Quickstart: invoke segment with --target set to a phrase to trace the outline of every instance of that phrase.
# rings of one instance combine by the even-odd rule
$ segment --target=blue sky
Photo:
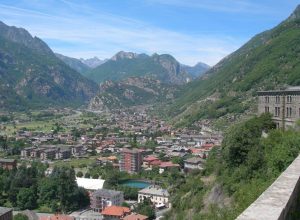
[[[97,55],[100,59],[109,58],[120,50],[151,54],[156,53],[169,53],[182,63],[192,65],[200,61],[212,65],[241,46],[256,34],[273,27],[289,16],[299,3],[295,0],[87,0],[83,1],[75,0],[0,0],[0,18],[4,23],[27,29],[31,34],[39,37],[46,41],[53,51],[77,58],[89,58]]]

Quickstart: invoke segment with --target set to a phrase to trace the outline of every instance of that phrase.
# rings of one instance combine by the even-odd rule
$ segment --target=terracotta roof
[[[172,162],[162,162],[160,165],[161,168],[172,167],[178,167],[181,165],[177,164],[173,164]]]
[[[73,217],[66,215],[54,215],[50,216],[42,216],[38,219],[41,220],[74,220],[74,217]]]
[[[130,213],[130,209],[128,207],[116,206],[108,206],[110,207],[106,207],[101,213],[103,215],[115,216],[119,216],[121,217],[125,215]]]
[[[132,213],[132,214],[127,216],[122,219],[125,220],[147,220],[148,218],[148,216],[145,216],[140,214]]]
[[[146,157],[142,160],[149,162],[153,161],[158,160],[158,158],[154,156],[149,156],[147,157]]]
[[[205,148],[211,148],[215,145],[213,144],[203,144],[202,147]]]
[[[153,160],[155,161],[151,161],[150,164],[155,166],[156,164],[158,166],[159,165],[163,162],[159,160]]]

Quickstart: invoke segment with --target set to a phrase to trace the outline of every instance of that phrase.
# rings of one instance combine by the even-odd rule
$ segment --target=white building
[[[83,178],[78,178],[77,176],[76,181],[78,186],[81,187],[82,187],[87,190],[92,191],[98,190],[103,188],[103,183],[104,185],[105,180],[101,179],[97,179]]]
[[[144,199],[149,198],[153,204],[157,207],[161,207],[165,206],[168,207],[170,206],[169,197],[170,197],[168,192],[167,190],[160,187],[160,186],[155,185],[151,185],[148,187],[143,189],[138,192],[138,203],[141,203]]]

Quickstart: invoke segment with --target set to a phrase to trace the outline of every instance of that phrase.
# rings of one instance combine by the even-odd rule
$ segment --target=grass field
[[[49,166],[71,166],[75,168],[85,167],[91,164],[96,161],[97,156],[90,156],[89,158],[75,159],[71,159],[68,161],[56,161],[52,164]]]

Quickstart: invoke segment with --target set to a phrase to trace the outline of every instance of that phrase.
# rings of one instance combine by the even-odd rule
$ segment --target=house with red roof
[[[135,213],[133,213],[129,215],[124,217],[123,220],[148,220],[148,216],[143,215]]]
[[[108,206],[110,207],[106,207],[101,213],[103,216],[103,220],[123,220],[125,216],[129,215],[131,212],[131,211],[128,207],[118,206]]]
[[[150,155],[145,157],[144,156],[143,163],[143,167],[148,168],[152,168],[153,165],[158,165],[156,166],[160,165],[161,161],[156,157],[152,155]]]
[[[180,169],[180,165],[179,164],[175,164],[170,161],[166,162],[161,162],[161,164],[159,166],[159,172],[160,174],[167,170],[174,168],[179,169]]]
[[[66,215],[55,214],[55,215],[44,216],[40,216],[39,220],[75,220],[74,217],[73,217]]]

